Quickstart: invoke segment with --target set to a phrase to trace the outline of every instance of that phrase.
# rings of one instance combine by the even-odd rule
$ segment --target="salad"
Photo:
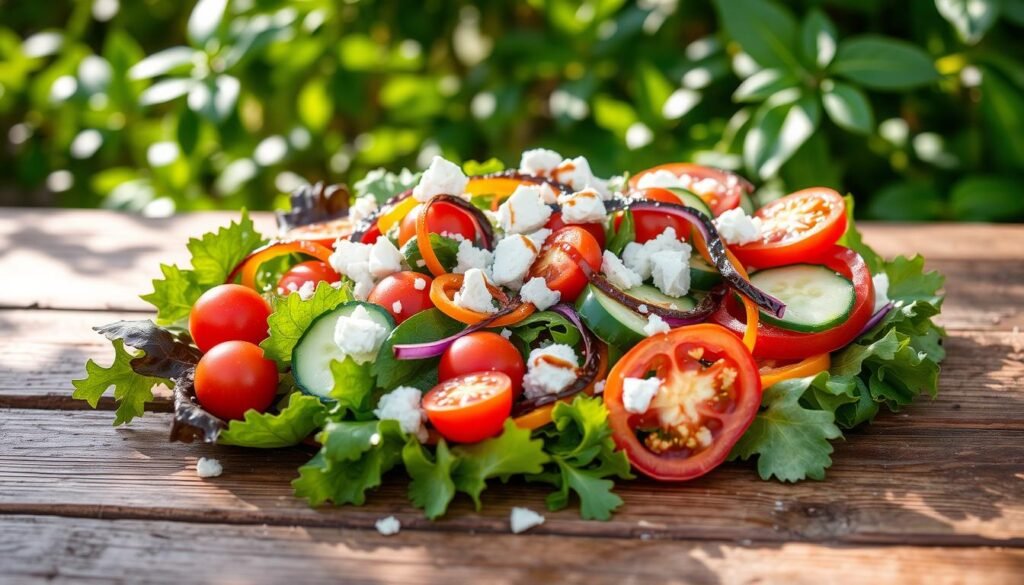
[[[524,153],[517,169],[504,169],[497,160],[460,166],[437,156],[422,174],[374,171],[353,187],[313,185],[292,193],[290,211],[278,213],[279,235],[260,235],[244,211],[239,221],[188,242],[191,267],[164,265],[146,300],[157,308],[155,320],[121,321],[96,328],[113,343],[114,361],[108,368],[90,361],[73,394],[94,406],[112,386],[117,403],[115,426],[142,416],[157,384],[174,388],[172,439],[265,448],[301,446],[315,452],[291,484],[311,504],[362,504],[388,471],[404,468],[411,502],[432,518],[441,517],[459,492],[480,506],[487,487],[515,478],[547,486],[551,510],[577,504],[583,519],[607,519],[622,503],[613,483],[642,476],[672,482],[694,480],[729,460],[755,460],[760,477],[788,482],[825,478],[835,440],[885,410],[899,410],[924,393],[935,396],[944,331],[933,322],[942,304],[940,274],[924,271],[922,257],[883,260],[862,241],[852,220],[852,199],[825,187],[801,190],[754,208],[754,186],[734,172],[678,162],[607,180],[594,176],[587,160],[537,148]]]

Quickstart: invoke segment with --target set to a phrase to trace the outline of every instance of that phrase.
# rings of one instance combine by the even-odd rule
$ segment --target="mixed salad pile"
[[[607,519],[621,503],[612,481],[643,475],[666,481],[694,480],[730,459],[755,459],[762,479],[822,479],[841,432],[872,420],[882,407],[896,411],[923,393],[936,394],[943,331],[931,321],[941,307],[942,276],[923,270],[923,258],[883,260],[861,241],[852,221],[852,201],[827,188],[806,189],[753,208],[753,186],[735,173],[677,162],[608,181],[594,176],[587,161],[540,149],[525,152],[517,169],[505,170],[495,161],[462,167],[439,157],[421,174],[375,171],[353,187],[313,185],[293,193],[291,211],[277,215],[281,234],[268,240],[244,213],[239,222],[189,241],[191,267],[165,266],[146,299],[158,309],[155,321],[122,321],[97,328],[114,345],[115,359],[108,368],[91,361],[74,394],[94,405],[112,385],[117,403],[115,426],[141,416],[156,384],[172,386],[176,405],[171,438],[271,449],[302,444],[317,450],[292,483],[297,494],[312,503],[361,504],[387,471],[401,467],[409,477],[409,498],[432,519],[441,516],[459,491],[479,505],[489,483],[514,477],[551,486],[548,507],[562,509],[575,497],[584,518]]]

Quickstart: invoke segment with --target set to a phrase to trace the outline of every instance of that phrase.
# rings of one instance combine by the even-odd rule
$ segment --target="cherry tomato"
[[[635,242],[642,243],[654,239],[668,227],[673,227],[679,239],[689,239],[692,225],[684,219],[657,211],[641,210],[632,211],[634,220]],[[648,200],[677,204],[681,203],[680,198],[668,190],[659,188],[653,188],[640,191],[638,197]],[[615,220],[616,229],[619,229],[622,219],[621,213]]]
[[[246,341],[227,341],[216,346],[206,353],[197,364],[195,375],[195,386],[196,396],[201,406],[213,415],[226,420],[243,419],[246,411],[253,409],[261,413],[266,411],[274,401],[278,382],[277,366],[274,361],[266,359],[260,347]]]
[[[511,381],[507,375],[501,372],[492,371],[468,374],[443,381],[429,391],[422,400],[422,406],[433,427],[447,440],[460,443],[473,443],[495,436],[500,432],[505,421],[511,413],[512,397]]]
[[[875,296],[869,269],[863,259],[855,251],[839,246],[834,246],[815,262],[830,268],[853,282],[855,291],[854,306],[848,319],[837,327],[816,333],[799,333],[761,322],[758,326],[756,343],[753,353],[759,359],[798,360],[819,354],[832,352],[849,344],[857,336],[872,314]],[[733,295],[726,295],[722,305],[708,318],[742,336],[746,326],[743,310]]]
[[[286,232],[283,239],[288,240],[303,240],[315,242],[330,248],[339,237],[347,237],[352,231],[352,223],[347,217],[326,221],[296,227]]]
[[[422,311],[435,307],[430,298],[430,290],[432,283],[431,277],[412,271],[405,271],[392,274],[381,280],[371,291],[368,297],[368,301],[379,305],[391,314],[397,324]],[[417,288],[417,282],[421,282],[420,288]]]
[[[267,319],[271,312],[271,308],[264,298],[251,288],[234,284],[225,284],[214,287],[202,294],[191,309],[189,320],[189,329],[192,337],[199,349],[206,352],[221,343],[229,341],[247,341],[257,345],[268,336]]]
[[[430,233],[444,234],[442,233],[458,234],[470,240],[474,239],[476,235],[476,225],[473,219],[468,213],[449,203],[441,201],[431,205],[427,216],[427,228]],[[399,245],[403,245],[416,235],[416,220],[423,205],[417,205],[401,221],[399,232]]]
[[[746,192],[748,195],[753,192],[753,186],[746,180],[732,172],[690,163],[669,163],[650,168],[636,174],[629,180],[630,188],[637,189],[640,180],[644,175],[661,170],[665,170],[681,177],[685,175],[689,183],[688,189],[703,199],[711,209],[716,217],[725,211],[737,207],[740,203],[741,193]]]
[[[460,337],[446,350],[440,361],[438,372],[439,380],[443,381],[466,374],[487,371],[500,371],[507,375],[511,382],[514,396],[518,397],[522,389],[522,379],[525,373],[525,365],[521,354],[509,340],[493,332],[479,331]]]
[[[602,223],[566,224],[562,221],[562,216],[561,212],[554,212],[549,219],[545,227],[553,232],[558,230],[568,225],[575,225],[589,232],[594,238],[602,249],[605,247],[606,239],[605,231]]]
[[[279,295],[286,295],[299,289],[307,282],[312,282],[314,286],[321,281],[332,283],[340,280],[340,276],[327,262],[317,261],[306,261],[295,265],[284,274],[278,282],[276,290]]]
[[[595,270],[600,270],[602,259],[602,250],[596,239],[585,229],[579,226],[572,225],[563,228],[549,236],[542,248],[538,257],[531,268],[527,279],[535,277],[544,277],[549,289],[560,291],[562,302],[571,302],[577,298],[588,282],[586,275],[574,256],[562,249],[561,245],[566,244],[575,249],[581,259],[585,261]]]
[[[734,445],[754,420],[761,403],[761,384],[756,363],[741,341],[727,329],[713,324],[701,324],[681,327],[643,340],[620,358],[609,374],[604,392],[604,401],[609,413],[608,421],[616,444],[625,451],[633,467],[652,478],[669,481],[684,481],[701,476],[725,461]],[[623,401],[624,385],[626,378],[646,378],[651,375],[661,380],[659,388],[645,413],[627,412]]]
[[[755,216],[762,219],[762,235],[760,240],[740,246],[731,247],[737,258],[746,265],[762,268],[812,261],[829,251],[846,230],[847,222],[844,199],[838,193],[830,189],[818,187],[799,191],[771,202],[755,212]]]

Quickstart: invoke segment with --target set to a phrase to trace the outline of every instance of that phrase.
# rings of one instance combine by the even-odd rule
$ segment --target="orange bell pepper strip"
[[[330,257],[332,253],[331,248],[309,240],[294,240],[271,243],[253,252],[239,263],[228,276],[225,282],[230,283],[234,281],[237,276],[241,273],[241,284],[257,291],[256,280],[260,266],[266,262],[278,257],[294,253],[298,253],[307,255],[329,264]]]
[[[759,319],[759,311],[754,302],[742,294],[738,294],[745,308],[746,320],[746,329],[742,339],[745,346],[752,352],[756,344]],[[700,235],[700,231],[693,229],[693,241],[702,257],[712,266],[716,265],[709,255],[706,243]],[[745,268],[726,246],[726,255],[731,264],[742,277],[749,280],[749,276]]]
[[[455,293],[461,288],[464,276],[460,274],[449,274],[438,275],[432,282],[429,296],[435,307],[451,318],[466,324],[474,324],[489,318],[489,314],[469,310],[459,306],[453,300]],[[535,311],[535,306],[531,303],[522,303],[511,312],[495,320],[489,327],[501,327],[514,324],[524,319]],[[494,297],[501,303],[508,303],[508,297],[498,289],[488,284],[488,289]]]
[[[770,366],[763,366],[759,369],[763,388],[767,388],[779,382],[786,380],[806,377],[815,375],[830,368],[831,362],[829,352],[811,356],[799,362],[776,367]]]

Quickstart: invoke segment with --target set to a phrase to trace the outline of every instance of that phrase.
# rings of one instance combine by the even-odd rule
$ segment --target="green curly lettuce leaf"
[[[540,474],[543,470],[543,466],[550,461],[550,457],[544,452],[544,444],[541,440],[532,438],[530,431],[519,427],[509,418],[505,423],[503,431],[499,436],[474,444],[457,446],[451,450],[460,460],[452,475],[457,490],[470,496],[478,510],[481,506],[480,495],[486,487],[486,480],[494,478],[504,478],[521,474]]]
[[[133,355],[126,350],[122,339],[116,339],[112,341],[115,352],[114,360],[110,366],[104,368],[91,359],[86,363],[86,378],[71,381],[75,389],[72,396],[77,399],[85,400],[94,409],[102,396],[110,387],[114,387],[114,397],[117,402],[117,408],[115,414],[114,426],[128,423],[135,418],[143,415],[145,404],[153,399],[152,387],[158,384],[169,384],[168,379],[139,375],[132,368],[131,361],[143,356],[143,352]]]
[[[288,396],[286,405],[277,413],[259,413],[253,409],[246,412],[244,420],[232,420],[218,438],[218,443],[255,448],[276,448],[297,445],[324,424],[327,416],[327,409],[318,398],[298,393],[293,393]]]
[[[277,299],[274,304],[274,310],[268,319],[269,336],[260,344],[266,357],[282,364],[290,363],[293,349],[303,334],[316,318],[344,303],[353,300],[349,287],[343,286],[336,288],[325,282],[319,282],[312,297],[304,301],[299,294],[291,294]]]
[[[456,492],[456,487],[451,475],[459,459],[450,451],[444,439],[440,440],[433,454],[414,437],[410,437],[402,451],[402,458],[405,469],[411,480],[409,484],[409,499],[416,506],[423,509],[427,518],[433,520],[443,515]]]

